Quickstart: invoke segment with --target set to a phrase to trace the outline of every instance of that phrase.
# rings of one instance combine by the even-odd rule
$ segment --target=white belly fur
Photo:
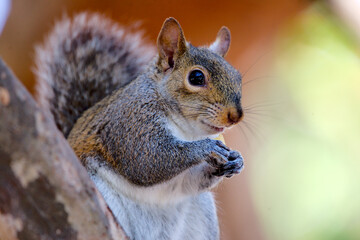
[[[210,192],[204,192],[192,195],[185,195],[181,189],[182,185],[178,183],[185,174],[181,174],[168,182],[149,187],[139,187],[130,183],[105,165],[100,163],[93,159],[89,159],[87,167],[91,178],[103,196],[109,207],[120,224],[130,239],[140,239],[145,240],[159,239],[157,240],[168,239],[174,240],[181,239],[219,239],[219,233],[215,206],[213,197]]]

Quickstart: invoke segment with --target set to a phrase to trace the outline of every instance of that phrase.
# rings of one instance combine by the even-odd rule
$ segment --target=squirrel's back
[[[84,111],[118,88],[124,86],[139,75],[143,70],[154,54],[153,48],[143,42],[140,33],[130,33],[115,23],[98,14],[81,13],[72,19],[65,17],[57,23],[54,29],[49,35],[43,45],[36,48],[36,72],[37,84],[36,88],[38,101],[42,107],[50,111],[58,127],[63,133],[67,137],[74,124]]]

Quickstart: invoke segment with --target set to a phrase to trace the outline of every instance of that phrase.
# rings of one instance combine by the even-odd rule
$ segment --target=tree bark
[[[0,240],[23,239],[82,239],[87,240],[126,239],[124,232],[115,220],[110,210],[90,179],[85,170],[62,135],[46,112],[40,109],[32,97],[19,81],[12,74],[0,58],[0,236]]]

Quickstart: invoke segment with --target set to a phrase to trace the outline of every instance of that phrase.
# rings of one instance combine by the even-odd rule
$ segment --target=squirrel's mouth
[[[202,120],[201,119],[201,123],[205,125],[209,128],[217,133],[223,132],[225,128],[226,127],[218,127],[208,123]]]

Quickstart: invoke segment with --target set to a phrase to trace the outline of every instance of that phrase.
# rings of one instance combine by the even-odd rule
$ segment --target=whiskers
[[[266,122],[269,122],[271,120],[275,120],[279,119],[276,116],[277,108],[283,103],[279,102],[269,101],[264,102],[259,102],[248,105],[243,108],[244,114],[244,118],[240,123],[236,125],[236,128],[245,139],[248,144],[251,144],[251,140],[255,140],[258,143],[264,143],[267,139],[265,128]]]
[[[245,138],[247,143],[250,144],[251,142],[251,137],[254,137],[258,142],[262,143],[265,139],[264,135],[263,135],[258,127],[258,125],[253,122],[253,121],[245,119],[245,116],[244,119],[237,125],[236,126],[237,129],[240,129],[241,133]]]
[[[267,76],[263,76],[255,77],[249,80],[243,82],[242,86],[244,86],[250,83],[251,83],[262,80],[271,79],[278,79],[278,77],[277,76],[265,75]]]
[[[215,110],[209,106],[202,104],[198,104],[197,106],[193,106],[185,104],[181,104],[182,109],[185,109],[189,111],[183,112],[183,116],[187,118],[195,118],[199,116],[203,117],[201,118],[204,119],[210,119],[215,117],[216,115],[216,110]]]
[[[248,145],[250,145],[253,139],[257,143],[264,143],[267,139],[267,130],[270,130],[265,126],[272,120],[278,120],[277,113],[279,108],[283,103],[279,101],[264,99],[264,96],[259,94],[259,92],[265,93],[269,93],[268,83],[274,84],[281,77],[275,76],[272,74],[264,73],[264,71],[260,74],[255,75],[250,73],[264,60],[264,57],[269,55],[272,51],[271,50],[258,56],[255,60],[242,75],[243,79],[242,87],[243,97],[249,101],[255,98],[260,99],[257,97],[261,96],[261,101],[256,100],[254,102],[243,107],[244,117],[240,123],[235,126],[241,136],[244,137]],[[266,66],[269,66],[270,61],[266,60]],[[249,94],[248,98],[245,94]]]
[[[180,107],[181,105],[182,110],[186,109],[186,111],[182,111],[182,115],[186,118],[189,119],[195,119],[200,116],[204,119],[210,119],[214,116],[213,115],[209,110],[208,106],[200,104],[196,106],[193,106],[185,104],[181,104]]]

